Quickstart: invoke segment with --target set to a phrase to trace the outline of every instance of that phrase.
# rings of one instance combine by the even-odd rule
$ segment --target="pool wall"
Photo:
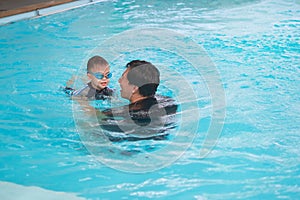
[[[58,5],[57,3],[55,4],[51,4],[52,1],[36,4],[35,3],[36,7],[34,7],[34,5],[25,6],[23,10],[25,12],[21,13],[22,9],[22,8],[14,11],[19,14],[8,16],[5,15],[5,11],[0,12],[0,25],[3,25],[26,19],[39,17],[48,15],[61,12],[79,7],[96,3],[105,1],[107,0],[79,0],[75,1],[65,0],[64,3]],[[9,12],[11,11],[6,11]]]

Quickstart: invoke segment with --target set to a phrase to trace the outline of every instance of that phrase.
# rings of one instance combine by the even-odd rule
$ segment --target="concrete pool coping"
[[[21,20],[37,17],[44,16],[60,12],[90,4],[106,1],[107,0],[15,0],[11,1],[7,0],[2,0],[0,3],[0,25],[4,25]]]
[[[68,3],[73,1],[75,0],[4,0],[0,1],[0,18],[14,15],[32,11],[39,9],[45,8],[58,5],[65,3]]]

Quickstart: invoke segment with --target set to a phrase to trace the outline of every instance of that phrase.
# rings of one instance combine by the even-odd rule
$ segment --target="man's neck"
[[[134,103],[141,100],[148,98],[148,97],[143,96],[139,94],[133,94],[130,99],[130,102],[133,103]]]

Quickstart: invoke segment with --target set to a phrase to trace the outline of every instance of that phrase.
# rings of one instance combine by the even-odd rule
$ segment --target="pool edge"
[[[35,199],[39,199],[50,200],[54,199],[59,200],[66,200],[64,199],[73,200],[86,200],[86,198],[80,196],[79,194],[71,192],[65,192],[52,190],[44,188],[38,186],[30,185],[28,186],[11,182],[5,181],[0,181],[0,185],[2,189],[2,191],[0,191],[0,195],[1,197],[7,200],[14,200]],[[22,194],[23,195],[18,195],[18,194]]]
[[[0,18],[0,26],[1,26],[13,23],[19,21],[28,19],[36,17],[40,17],[62,12],[80,7],[96,3],[108,1],[109,0],[76,0],[78,1],[73,1],[56,5],[43,8],[37,9],[30,11]]]

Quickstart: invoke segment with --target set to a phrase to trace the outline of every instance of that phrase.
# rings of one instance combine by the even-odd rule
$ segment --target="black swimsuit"
[[[114,92],[113,90],[107,87],[103,88],[102,90],[98,90],[92,87],[91,83],[88,83],[85,87],[79,90],[75,90],[75,89],[69,87],[65,87],[64,90],[68,95],[75,96],[81,96],[84,94],[85,98],[86,97],[90,99],[100,100],[104,100],[112,96]],[[87,93],[85,94],[83,93]]]
[[[107,109],[101,112],[106,116],[103,118],[99,119],[99,123],[102,129],[108,131],[107,135],[111,141],[118,141],[129,140],[131,141],[149,139],[160,140],[165,139],[168,134],[167,130],[173,129],[176,125],[174,117],[176,113],[178,106],[172,98],[164,96],[156,96],[154,97],[150,97],[125,106],[115,108]],[[119,137],[111,136],[108,132],[118,132],[125,133],[124,136],[126,137]]]

